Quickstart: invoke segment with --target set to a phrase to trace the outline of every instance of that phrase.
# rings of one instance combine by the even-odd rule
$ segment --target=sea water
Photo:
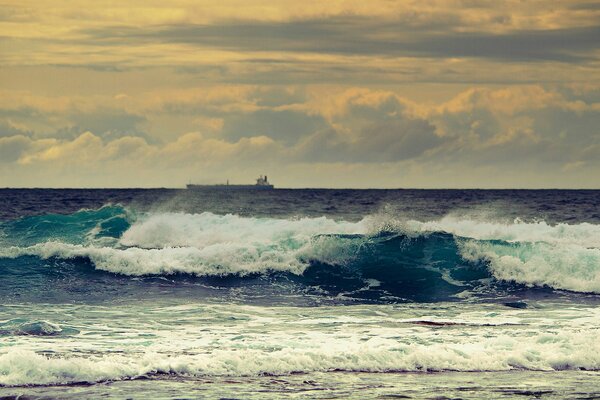
[[[0,396],[38,398],[422,398],[592,398],[600,394],[600,191],[360,190],[189,191],[183,190],[5,190],[0,190]]]

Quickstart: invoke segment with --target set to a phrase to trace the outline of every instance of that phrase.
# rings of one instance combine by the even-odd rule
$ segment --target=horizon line
[[[279,187],[268,190],[361,190],[575,190],[600,190],[600,187],[594,188],[590,188],[582,187],[578,188],[558,187],[533,187],[529,188],[525,187],[368,187],[364,188],[358,187]],[[0,187],[0,190],[159,190],[178,190],[193,191],[184,187],[165,187],[161,186],[151,187],[63,187],[47,187],[32,186],[28,187]],[[196,192],[204,190],[211,191],[210,187],[205,189],[195,190]],[[248,189],[250,192],[252,189]]]

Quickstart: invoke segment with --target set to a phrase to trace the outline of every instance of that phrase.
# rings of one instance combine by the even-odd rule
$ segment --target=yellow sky
[[[279,186],[404,187],[598,187],[600,163],[600,6],[594,1],[334,1],[71,1],[0,1],[0,186],[182,186],[186,181],[247,180],[266,172]]]

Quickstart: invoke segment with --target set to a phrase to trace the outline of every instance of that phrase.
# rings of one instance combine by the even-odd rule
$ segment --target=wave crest
[[[213,276],[261,274],[280,272],[303,275],[310,267],[313,285],[334,267],[341,267],[343,273],[329,277],[331,283],[348,277],[347,273],[367,281],[371,279],[382,282],[381,289],[401,296],[404,290],[442,290],[455,293],[465,283],[491,277],[501,281],[575,291],[600,293],[600,226],[586,223],[576,225],[516,222],[504,223],[446,217],[436,221],[424,222],[391,218],[388,214],[368,216],[357,222],[339,221],[323,217],[286,219],[243,217],[236,215],[161,213],[136,216],[120,208],[102,208],[95,213],[88,211],[69,217],[59,218],[62,236],[41,235],[44,218],[31,219],[38,242],[30,244],[31,236],[21,243],[14,240],[0,244],[0,257],[36,256],[41,258],[88,259],[100,270],[131,276],[185,273],[200,276]],[[5,232],[18,229],[26,230],[26,221],[20,220],[13,226],[2,226]],[[70,223],[74,225],[72,233],[67,228]],[[84,235],[82,226],[89,230]],[[432,280],[426,285],[419,282]]]

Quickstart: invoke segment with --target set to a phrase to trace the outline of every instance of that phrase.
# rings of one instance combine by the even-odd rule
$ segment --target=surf
[[[55,319],[65,319],[60,326],[51,322],[42,322],[53,329],[50,336],[38,328],[32,333],[54,341],[54,351],[47,354],[47,340],[32,340],[30,330],[13,338],[13,344],[0,351],[0,386],[62,385],[136,379],[148,379],[280,376],[292,374],[335,371],[380,373],[399,372],[490,371],[523,371],[600,370],[600,345],[596,335],[597,306],[545,308],[543,314],[534,309],[526,310],[507,309],[496,304],[460,305],[449,303],[438,305],[362,305],[343,307],[256,307],[243,305],[187,303],[174,305],[169,301],[167,306],[154,303],[102,306],[61,305],[58,310],[52,305],[12,306],[26,313],[35,308],[42,313],[51,310]],[[64,333],[73,322],[84,329]],[[6,323],[23,328],[25,320],[14,320]],[[540,329],[547,329],[548,319],[555,321],[550,331],[540,333]],[[176,336],[172,334],[172,326],[182,327]],[[155,307],[146,315],[151,304]],[[100,313],[105,319],[97,320]],[[124,313],[129,319],[120,318]]]
[[[140,212],[117,205],[109,205],[98,209],[81,211],[67,215],[52,214],[21,218],[0,224],[0,258],[6,260],[33,257],[41,261],[60,260],[77,265],[91,263],[96,270],[127,277],[188,275],[209,278],[270,276],[315,289],[323,289],[331,294],[352,293],[362,296],[422,301],[448,298],[483,287],[514,285],[587,293],[600,293],[600,226],[588,223],[574,224],[538,222],[477,220],[450,215],[434,221],[417,221],[383,213],[368,215],[356,221],[337,220],[325,217],[268,218],[206,212],[195,214],[172,212]]]

